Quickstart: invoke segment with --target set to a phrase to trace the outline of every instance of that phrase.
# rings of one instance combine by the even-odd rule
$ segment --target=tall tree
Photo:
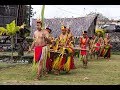
[[[26,24],[26,26],[30,27],[30,18],[34,15],[32,6],[30,5],[26,5],[25,8],[25,16],[24,20]]]
[[[24,49],[23,44],[26,38],[26,33],[30,32],[30,17],[32,17],[33,13],[32,14],[33,8],[30,6],[32,5],[19,5],[18,10],[17,26],[18,24],[19,26],[22,25],[24,22],[26,25],[26,27],[21,29],[20,30],[17,34],[18,40],[17,39],[18,43],[18,54],[20,57],[24,55]]]

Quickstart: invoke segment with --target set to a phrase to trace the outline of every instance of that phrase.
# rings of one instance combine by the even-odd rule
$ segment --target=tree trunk
[[[21,42],[20,41],[19,46],[18,54],[20,57],[24,55],[23,51],[23,47]]]
[[[24,14],[24,5],[19,5],[18,12],[17,25],[19,26],[23,24],[25,15]],[[18,51],[18,55],[21,59],[21,56],[25,55],[24,54],[23,50],[24,52],[23,48],[22,43],[23,45],[23,41],[20,37],[20,39],[18,39],[18,48],[19,46]],[[19,33],[18,36],[19,38]]]
[[[21,39],[19,39],[18,44],[19,42],[18,47],[19,47],[18,50],[18,54],[20,60],[23,55],[24,57],[24,53],[23,44],[23,40]]]
[[[11,62],[13,59],[13,54],[14,42],[14,38],[12,34],[11,37]]]

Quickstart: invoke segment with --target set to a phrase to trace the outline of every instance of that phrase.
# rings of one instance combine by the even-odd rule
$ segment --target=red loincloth
[[[37,62],[41,59],[42,53],[42,46],[36,46],[34,49],[34,56],[35,62]]]
[[[96,46],[95,50],[98,51],[100,50],[100,43],[96,43],[97,48]]]

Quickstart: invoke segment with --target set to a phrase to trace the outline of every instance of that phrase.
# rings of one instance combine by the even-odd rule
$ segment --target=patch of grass
[[[111,60],[112,61],[108,61],[104,59],[98,60],[89,60],[88,64],[88,68],[86,69],[85,70],[82,66],[82,61],[81,61],[76,58],[74,62],[75,62],[76,69],[71,70],[70,73],[66,74],[64,73],[66,72],[60,72],[62,73],[58,76],[51,73],[48,77],[42,77],[41,80],[37,81],[34,81],[32,76],[31,71],[32,64],[30,64],[16,65],[15,67],[5,68],[0,69],[0,84],[20,84],[25,85],[23,84],[30,85],[115,85],[120,84],[120,56],[118,55],[112,55]]]
[[[118,52],[111,52],[111,54],[116,55],[120,55],[120,51]]]
[[[0,69],[10,67],[17,65],[14,63],[12,63],[0,62]]]

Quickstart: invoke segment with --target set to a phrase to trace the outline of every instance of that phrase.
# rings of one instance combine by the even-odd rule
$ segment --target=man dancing
[[[36,80],[37,79],[41,78],[39,77],[42,76],[42,69],[45,75],[46,74],[46,70],[44,69],[46,69],[44,64],[42,63],[46,63],[47,56],[48,50],[46,43],[46,41],[49,42],[50,41],[49,38],[49,34],[46,30],[42,30],[42,22],[39,20],[37,20],[37,29],[34,33],[33,38],[34,40],[30,48],[29,49],[30,52],[33,48],[34,50],[34,62],[37,63],[38,63],[37,74]]]
[[[60,56],[59,54],[55,59],[53,63],[53,69],[55,70],[54,74],[59,75],[60,71],[63,70],[64,70],[64,65],[66,61],[65,58],[64,49],[67,43],[65,42],[67,42],[67,38],[66,27],[64,26],[61,27],[62,32],[58,38],[58,41],[57,45],[58,43],[57,50],[58,51],[60,52]]]
[[[74,37],[70,30],[70,28],[67,28],[68,41],[67,45],[71,45],[69,46],[74,47]]]
[[[110,43],[110,38],[109,34],[106,34],[106,38],[105,36],[104,41],[105,45],[104,50],[104,58],[105,58],[109,59],[107,60],[110,61],[111,51],[112,45]]]
[[[48,49],[48,57],[46,63],[47,72],[51,72],[52,68],[53,59],[54,55],[54,53],[50,52],[50,50],[52,47],[53,41],[54,43],[54,38],[51,33],[53,31],[51,29],[47,27],[46,30],[47,32],[48,30],[50,42],[47,43]]]
[[[86,68],[87,66],[87,59],[88,51],[89,43],[89,39],[87,35],[87,31],[84,31],[83,34],[84,35],[80,37],[80,54],[82,57],[81,56],[83,63],[83,67]]]
[[[70,46],[66,45],[68,44],[68,35],[66,30],[68,29],[64,26],[61,27],[62,32],[58,38],[59,44],[58,42],[58,46],[59,46],[57,50],[60,52],[60,53],[54,61],[53,64],[53,69],[55,70],[55,74],[57,74],[57,76],[60,72],[61,71],[65,71],[67,73],[72,69],[74,68],[72,62],[73,62],[72,58],[73,59],[71,56],[72,52],[73,54],[73,50]]]
[[[71,32],[70,28],[71,27],[67,28],[67,36],[68,34],[67,38],[68,36],[67,41],[67,45],[65,46],[69,47],[67,49],[69,50],[67,51],[72,50],[73,52],[69,57],[70,57],[71,61],[71,69],[75,69],[76,68],[74,63],[74,59],[73,56],[74,58],[74,50],[73,50],[74,46],[74,37],[72,33]]]

